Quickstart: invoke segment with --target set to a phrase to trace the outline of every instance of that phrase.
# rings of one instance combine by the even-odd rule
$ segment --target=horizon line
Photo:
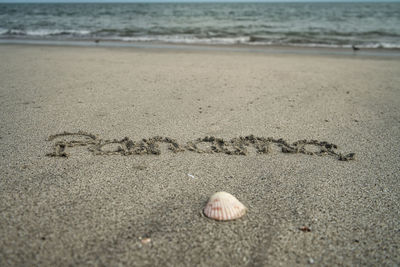
[[[400,0],[252,0],[248,1],[244,0],[164,0],[166,1],[160,0],[119,0],[115,1],[109,0],[64,0],[59,1],[55,0],[10,0],[2,1],[0,0],[0,4],[30,3],[50,3],[54,4],[59,3],[65,4],[74,3],[113,3],[117,4],[122,3],[139,3],[143,4],[150,3],[400,3]]]

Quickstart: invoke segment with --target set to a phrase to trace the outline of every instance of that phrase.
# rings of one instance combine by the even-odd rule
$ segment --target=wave
[[[308,32],[278,32],[267,31],[259,32],[259,35],[253,35],[247,34],[243,31],[237,31],[242,35],[237,35],[228,29],[219,29],[219,31],[211,29],[199,31],[194,29],[173,28],[171,33],[163,35],[163,31],[170,30],[158,26],[157,30],[149,31],[140,28],[118,29],[107,28],[93,31],[86,29],[75,30],[69,29],[40,29],[32,30],[10,29],[0,28],[0,38],[25,38],[64,39],[93,40],[97,39],[130,42],[156,42],[173,43],[196,44],[225,45],[233,45],[237,44],[250,45],[283,45],[313,47],[340,47],[347,48],[356,45],[362,48],[400,48],[400,40],[395,33],[372,32],[368,32],[368,35],[382,35],[382,39],[364,38],[362,34],[346,35],[334,32],[330,32],[330,34],[311,34]]]
[[[82,36],[89,35],[91,32],[88,30],[67,30],[49,29],[27,30],[13,29],[1,31],[1,28],[0,30],[0,35],[7,36],[36,36],[40,37],[53,36],[74,35],[78,36]]]
[[[217,37],[209,38],[198,38],[191,36],[143,36],[139,37],[125,37],[121,38],[122,41],[139,42],[159,42],[174,43],[197,44],[218,44],[225,45],[240,44],[244,44],[249,43],[249,37],[245,36],[226,38]],[[116,38],[117,40],[121,39]]]

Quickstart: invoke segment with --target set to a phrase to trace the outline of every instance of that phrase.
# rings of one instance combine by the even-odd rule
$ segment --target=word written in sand
[[[160,145],[165,144],[168,150],[177,153],[188,151],[199,153],[221,153],[229,155],[248,155],[249,149],[253,148],[258,154],[267,154],[272,152],[274,147],[279,152],[292,154],[297,153],[309,155],[330,156],[342,161],[354,160],[354,153],[343,154],[336,151],[338,147],[334,144],[315,140],[301,140],[291,143],[281,139],[258,137],[252,135],[248,136],[235,138],[228,140],[211,136],[196,139],[195,141],[190,141],[183,145],[171,138],[158,136],[138,141],[134,141],[126,137],[120,140],[103,140],[94,135],[86,132],[80,131],[76,133],[65,132],[49,136],[48,141],[55,141],[52,153],[48,153],[47,156],[56,157],[68,157],[67,149],[78,146],[85,146],[89,151],[95,155],[157,155],[161,154]]]

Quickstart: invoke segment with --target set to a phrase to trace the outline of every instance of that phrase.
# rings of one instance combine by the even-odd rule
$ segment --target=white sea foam
[[[240,37],[228,38],[198,38],[193,36],[175,35],[173,36],[152,36],[130,37],[124,37],[120,38],[116,37],[115,39],[118,39],[123,41],[146,42],[160,42],[175,43],[198,44],[244,44],[249,42],[250,38],[245,36]]]
[[[42,36],[61,35],[86,35],[90,34],[90,31],[86,30],[62,30],[56,29],[52,30],[48,29],[40,29],[38,30],[30,30],[26,31],[26,35],[33,36]]]
[[[7,29],[0,28],[0,35],[19,35],[26,36],[43,37],[47,36],[66,35],[73,35],[82,36],[90,34],[91,32],[87,30],[71,30],[51,29],[45,29],[27,30],[11,29],[7,30]]]
[[[400,43],[386,43],[382,42],[384,43],[371,44],[367,44],[361,45],[358,47],[365,48],[380,48],[393,49],[400,48]]]
[[[342,45],[334,44],[306,43],[298,43],[300,44],[292,43],[283,43],[271,41],[265,41],[251,42],[249,37],[245,36],[241,37],[229,38],[198,38],[191,36],[152,36],[130,37],[115,37],[112,39],[117,40],[131,42],[157,42],[189,44],[216,44],[225,45],[242,44],[254,46],[277,45],[286,45],[298,47],[304,47],[327,48],[350,48],[353,46],[349,44]],[[369,44],[365,44],[357,45],[357,47],[362,48],[400,48],[400,43],[371,43]]]

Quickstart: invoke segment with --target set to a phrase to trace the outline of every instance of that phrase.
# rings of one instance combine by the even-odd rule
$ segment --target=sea
[[[400,48],[400,3],[381,3],[146,3],[112,3],[4,4],[0,4],[0,39],[41,40],[59,40],[63,41],[74,40],[100,40],[127,42],[141,42],[230,45],[257,45],[321,47],[349,47],[354,46],[369,48]]]

